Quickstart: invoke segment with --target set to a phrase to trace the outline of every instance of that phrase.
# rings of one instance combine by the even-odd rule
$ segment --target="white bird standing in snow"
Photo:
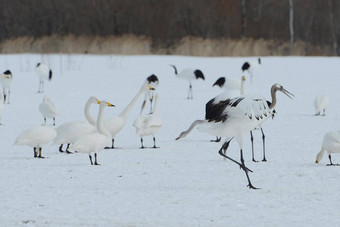
[[[325,111],[328,106],[329,102],[329,97],[326,95],[320,95],[316,96],[316,97],[314,101],[314,105],[316,114],[314,115],[321,115],[321,111],[323,111],[323,116],[325,116]]]
[[[290,97],[291,93],[284,89],[282,85],[278,84],[274,84],[271,88],[272,102],[268,106],[268,101],[263,98],[255,96],[241,96],[231,99],[222,100],[217,103],[214,103],[214,99],[210,100],[206,105],[206,123],[200,125],[199,129],[213,135],[225,138],[225,142],[219,151],[219,154],[228,159],[238,164],[245,172],[248,182],[248,187],[252,189],[256,189],[251,183],[248,174],[249,169],[245,166],[243,156],[243,134],[252,130],[260,124],[273,113],[272,111],[276,104],[276,92],[280,91]],[[240,146],[240,158],[241,162],[238,162],[226,155],[226,151],[230,142],[234,137]]]
[[[199,79],[205,80],[205,78],[201,70],[197,69],[184,69],[179,75],[177,69],[174,65],[169,65],[172,66],[174,68],[175,72],[175,73],[179,79],[181,79],[185,80],[189,82],[189,90],[188,94],[187,99],[193,99],[192,85],[192,81]]]
[[[331,166],[338,165],[340,164],[333,164],[331,158],[331,154],[334,153],[340,153],[340,131],[332,131],[325,134],[323,140],[321,151],[317,154],[315,163],[319,163],[323,157],[325,152],[327,151],[330,163],[331,164],[327,164],[327,166]]]
[[[46,65],[42,63],[38,63],[36,67],[36,71],[39,77],[39,88],[38,93],[43,93],[44,91],[44,83],[45,79],[51,80],[52,78],[52,70]]]
[[[43,145],[45,145],[51,142],[56,136],[57,132],[50,126],[49,126],[43,125],[45,126],[39,126],[28,129],[21,133],[16,139],[14,145],[27,145],[34,148],[34,158],[44,158],[41,154]]]
[[[153,111],[153,107],[154,93],[158,86],[159,85],[159,81],[157,76],[153,74],[147,78],[145,82],[145,83],[149,85],[153,88],[152,90],[148,89],[148,90],[144,92],[145,95],[143,103],[142,102],[141,113],[142,113],[147,101],[148,98],[150,102],[150,113],[154,112]]]
[[[245,62],[242,66],[242,72],[246,71],[250,74],[251,78],[251,84],[253,81],[253,75],[255,68],[259,67],[261,64],[261,60],[259,57],[257,61],[254,61],[250,63],[249,62]]]
[[[10,92],[11,85],[13,77],[13,76],[10,70],[6,70],[3,74],[0,75],[3,91],[3,95],[4,99],[3,101],[5,104],[7,99],[7,104],[9,104]]]
[[[74,143],[71,147],[71,149],[77,151],[81,153],[88,153],[91,164],[92,165],[100,165],[97,161],[97,152],[98,152],[104,149],[105,147],[110,146],[111,142],[111,135],[109,132],[105,127],[103,122],[104,108],[104,107],[108,106],[111,107],[115,106],[110,103],[105,101],[101,101],[99,106],[99,110],[96,124],[97,130],[97,132],[87,134],[82,137]],[[95,160],[93,164],[91,153],[94,153]]]
[[[43,97],[43,99],[39,106],[39,110],[42,115],[44,119],[44,123],[46,124],[46,118],[52,118],[53,120],[53,125],[55,125],[55,120],[56,116],[58,113],[57,107],[55,105],[47,95]]]
[[[114,143],[116,135],[121,131],[125,124],[127,120],[129,112],[131,111],[134,105],[140,96],[148,89],[152,90],[153,88],[149,85],[143,83],[142,87],[140,89],[136,95],[131,101],[125,108],[118,116],[115,116],[105,120],[104,124],[107,129],[111,134],[112,140],[112,146],[110,147],[105,148],[107,149],[114,149]]]
[[[96,97],[92,96],[88,100],[85,105],[84,109],[85,117],[88,122],[78,121],[72,121],[61,125],[56,129],[57,133],[57,135],[55,139],[54,140],[54,144],[60,144],[59,151],[61,152],[65,152],[62,150],[63,144],[67,144],[66,153],[73,153],[68,150],[68,149],[70,145],[85,134],[91,133],[96,131],[97,130],[96,126],[96,122],[94,118],[92,117],[90,113],[90,109],[91,105],[95,103],[99,104],[100,102]]]
[[[139,137],[140,135],[141,141],[141,148],[145,148],[143,144],[143,137],[145,136],[152,135],[154,144],[153,148],[157,148],[155,135],[159,130],[163,124],[161,120],[158,116],[158,105],[159,95],[158,92],[155,96],[155,104],[153,113],[145,115],[141,114],[140,116],[136,118],[133,124],[133,125],[136,129],[136,132]]]

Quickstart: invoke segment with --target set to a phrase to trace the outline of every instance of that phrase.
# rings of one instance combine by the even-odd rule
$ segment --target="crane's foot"
[[[340,164],[328,164],[325,166],[340,166]]]
[[[267,162],[266,158],[263,158],[262,162]]]
[[[258,188],[254,187],[250,182],[247,186],[248,187],[250,188],[248,189],[256,189],[254,190],[259,189],[261,188]]]
[[[214,140],[210,140],[210,142],[220,142],[221,141],[221,137],[218,138]]]
[[[256,163],[257,162],[259,161],[256,161],[253,157],[252,161]]]

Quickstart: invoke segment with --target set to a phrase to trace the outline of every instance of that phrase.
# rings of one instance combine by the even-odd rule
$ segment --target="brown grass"
[[[148,37],[129,35],[104,37],[92,36],[75,36],[71,35],[62,37],[54,35],[35,39],[31,37],[23,37],[6,40],[0,44],[0,51],[5,54],[10,53],[50,53],[81,54],[85,53],[94,54],[111,54],[134,55],[164,54],[177,55],[200,56],[276,56],[297,55],[301,56],[312,55],[332,55],[331,47],[327,46],[320,47],[299,41],[295,43],[292,53],[290,53],[289,43],[271,40],[256,39],[258,40],[250,39],[233,40],[227,39],[204,39],[196,37],[186,37],[182,39],[174,45],[166,49],[154,47],[152,41]]]

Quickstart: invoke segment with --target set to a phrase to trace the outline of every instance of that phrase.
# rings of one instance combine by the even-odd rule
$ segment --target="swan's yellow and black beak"
[[[155,90],[155,88],[151,87],[153,86],[148,85],[149,90]]]
[[[241,78],[242,81],[245,81],[246,79],[245,75],[244,77],[243,75]]]
[[[108,102],[106,102],[108,104],[106,105],[110,107],[114,107],[116,106]]]
[[[318,164],[320,162],[317,160],[314,162]]]
[[[97,101],[96,99],[98,105],[99,103],[100,105],[101,101],[97,99]]]

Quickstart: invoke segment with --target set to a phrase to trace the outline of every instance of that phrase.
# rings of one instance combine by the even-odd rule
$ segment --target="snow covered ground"
[[[242,74],[240,69],[244,61],[256,58],[215,58],[168,56],[103,56],[81,55],[42,55],[24,54],[20,55],[0,55],[0,71],[11,70],[14,76],[11,92],[11,103],[4,106],[0,131],[0,226],[338,226],[340,221],[339,211],[340,199],[340,167],[329,167],[327,155],[319,164],[315,164],[315,158],[321,147],[322,137],[326,132],[339,129],[340,113],[340,79],[340,58],[322,57],[262,57],[262,66],[254,72],[254,81],[251,85],[248,73]],[[132,124],[139,113],[143,97],[140,98],[130,113],[126,125],[116,138],[115,145],[121,149],[101,151],[98,155],[99,166],[91,166],[87,154],[75,154],[69,155],[58,152],[58,145],[46,145],[43,150],[44,159],[33,159],[33,148],[25,146],[13,146],[14,140],[23,130],[44,123],[38,107],[44,96],[49,95],[61,112],[56,121],[56,126],[72,120],[85,120],[83,112],[85,102],[92,94],[117,106],[105,109],[105,117],[119,114],[135,95],[147,76],[155,73],[161,81],[157,91],[160,95],[159,114],[164,124],[157,136],[157,144],[161,149],[139,149],[140,141]],[[195,120],[204,118],[205,103],[222,91],[212,85],[218,77],[223,76],[239,79],[243,74],[247,75],[246,92],[257,92],[270,100],[270,86],[275,83],[280,83],[296,97],[292,100],[282,94],[278,94],[277,114],[275,118],[264,123],[263,128],[266,134],[267,162],[252,163],[249,135],[245,135],[245,163],[253,171],[250,175],[252,183],[261,190],[251,190],[246,187],[247,182],[244,172],[232,162],[225,160],[217,153],[222,144],[209,142],[213,137],[195,130],[184,139],[176,141],[175,138]],[[176,78],[170,64],[175,64],[179,70],[190,67],[201,69],[206,77],[205,81],[200,80],[193,83],[194,100],[186,100],[188,84]],[[37,93],[39,83],[34,66],[40,61],[50,65],[54,73],[53,81],[45,83],[45,94]],[[325,116],[314,117],[314,99],[317,94],[327,94],[330,98],[330,104]],[[255,131],[255,142],[256,160],[262,160],[262,143],[260,131]],[[227,154],[239,161],[239,149],[236,142],[232,141]],[[144,145],[152,147],[152,137],[145,137]],[[340,157],[335,154],[332,161],[340,164]],[[99,108],[93,106],[91,112],[95,116]]]

